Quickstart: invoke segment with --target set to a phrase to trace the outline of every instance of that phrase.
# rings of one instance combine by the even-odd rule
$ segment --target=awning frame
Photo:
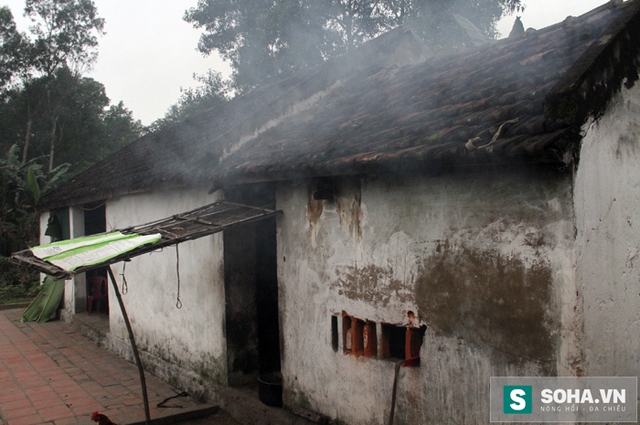
[[[150,235],[160,233],[162,237],[158,243],[144,245],[100,263],[79,267],[72,271],[65,270],[33,255],[30,249],[12,253],[11,260],[15,263],[29,266],[59,279],[70,279],[76,274],[85,272],[120,262],[163,248],[214,234],[229,228],[262,220],[282,214],[282,210],[276,210],[223,201],[218,201],[199,208],[152,222],[119,230],[124,234]]]

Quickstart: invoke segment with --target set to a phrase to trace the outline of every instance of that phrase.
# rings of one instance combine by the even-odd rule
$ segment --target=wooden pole
[[[138,350],[135,341],[133,331],[120,294],[116,280],[112,271],[111,266],[107,266],[107,270],[111,280],[113,288],[117,298],[124,320],[128,333],[139,374],[142,391],[145,414],[145,424],[150,425],[150,413],[145,376]]]
[[[394,372],[394,378],[392,392],[392,400],[389,420],[388,424],[393,425],[394,419],[396,400],[398,381],[398,377],[402,366],[405,360],[401,360],[396,362]]]

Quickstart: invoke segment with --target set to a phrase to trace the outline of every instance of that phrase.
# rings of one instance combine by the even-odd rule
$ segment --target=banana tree
[[[38,229],[38,220],[37,205],[43,194],[51,190],[61,182],[70,165],[65,163],[48,172],[44,166],[46,162],[46,157],[34,158],[23,164],[20,159],[18,145],[13,145],[9,150],[5,158],[0,159],[0,222],[0,232],[1,254],[7,256],[13,251],[22,249],[36,241]]]

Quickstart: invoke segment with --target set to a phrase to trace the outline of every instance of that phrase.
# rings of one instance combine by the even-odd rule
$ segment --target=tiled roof
[[[586,98],[594,94],[589,85],[608,85],[619,88],[621,81],[613,81],[612,62],[626,55],[637,75],[638,13],[639,1],[617,5],[609,3],[579,18],[569,18],[563,22],[539,31],[529,31],[517,39],[505,39],[480,48],[400,68],[388,68],[366,78],[354,77],[344,82],[315,106],[289,118],[261,134],[214,170],[214,174],[230,180],[241,179],[288,178],[293,175],[314,175],[439,168],[448,162],[463,162],[476,164],[520,158],[535,162],[566,163],[579,137],[579,127],[590,112],[597,112],[597,103],[589,109],[571,110],[565,103],[570,102],[577,108],[587,104]],[[621,34],[628,27],[636,33],[631,37],[635,50],[618,48],[606,59],[599,59],[617,34],[623,39],[629,38],[629,33]],[[601,84],[582,75],[601,67],[607,79]],[[584,88],[581,96],[574,93],[578,87]]]
[[[481,47],[402,66],[389,65],[391,56],[403,53],[413,58],[425,56],[408,30],[400,29],[368,44],[347,58],[335,60],[239,98],[209,112],[155,134],[147,135],[65,184],[45,199],[46,206],[73,204],[151,189],[160,185],[207,184],[388,171],[436,169],[453,163],[482,164],[518,160],[557,164],[570,162],[579,141],[579,127],[590,114],[597,114],[623,80],[631,83],[637,79],[640,21],[640,0],[610,3],[583,15],[537,31],[530,30],[520,37],[498,41]]]

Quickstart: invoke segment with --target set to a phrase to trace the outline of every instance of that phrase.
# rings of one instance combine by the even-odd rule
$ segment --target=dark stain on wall
[[[317,224],[322,216],[324,204],[323,200],[312,199],[314,198],[311,194],[307,206],[307,218],[311,224]]]
[[[338,293],[354,300],[360,300],[375,304],[379,304],[385,307],[392,298],[397,299],[403,302],[410,301],[411,295],[401,291],[404,287],[398,279],[393,278],[393,269],[389,268],[385,268],[370,264],[363,267],[351,266],[341,267],[336,271],[339,277],[337,281],[332,283],[332,287],[338,290]]]
[[[618,142],[616,146],[615,153],[616,159],[620,160],[624,158],[630,158],[634,159],[637,158],[638,144],[637,137],[632,133],[630,134],[622,134],[618,136]],[[633,127],[633,122],[629,124]]]
[[[538,363],[544,372],[551,373],[555,372],[553,329],[555,325],[548,312],[551,305],[552,275],[549,266],[542,261],[528,268],[520,258],[506,257],[494,250],[483,250],[461,247],[453,247],[443,243],[433,256],[425,261],[416,284],[416,293],[421,319],[435,331],[444,335],[460,337],[467,342],[490,350],[493,359],[511,364],[520,364],[533,361]]]
[[[337,210],[340,221],[340,225],[348,228],[350,233],[354,238],[357,243],[362,239],[362,230],[361,226],[363,215],[361,204],[361,186],[359,180],[346,180],[338,184],[336,194]]]
[[[307,218],[312,226],[317,225],[325,209],[330,210],[335,207],[341,226],[349,231],[356,242],[360,242],[362,235],[362,223],[363,217],[361,196],[361,184],[360,180],[352,178],[340,179],[335,178],[331,179],[321,179],[316,181],[309,185],[309,199],[306,212]]]

